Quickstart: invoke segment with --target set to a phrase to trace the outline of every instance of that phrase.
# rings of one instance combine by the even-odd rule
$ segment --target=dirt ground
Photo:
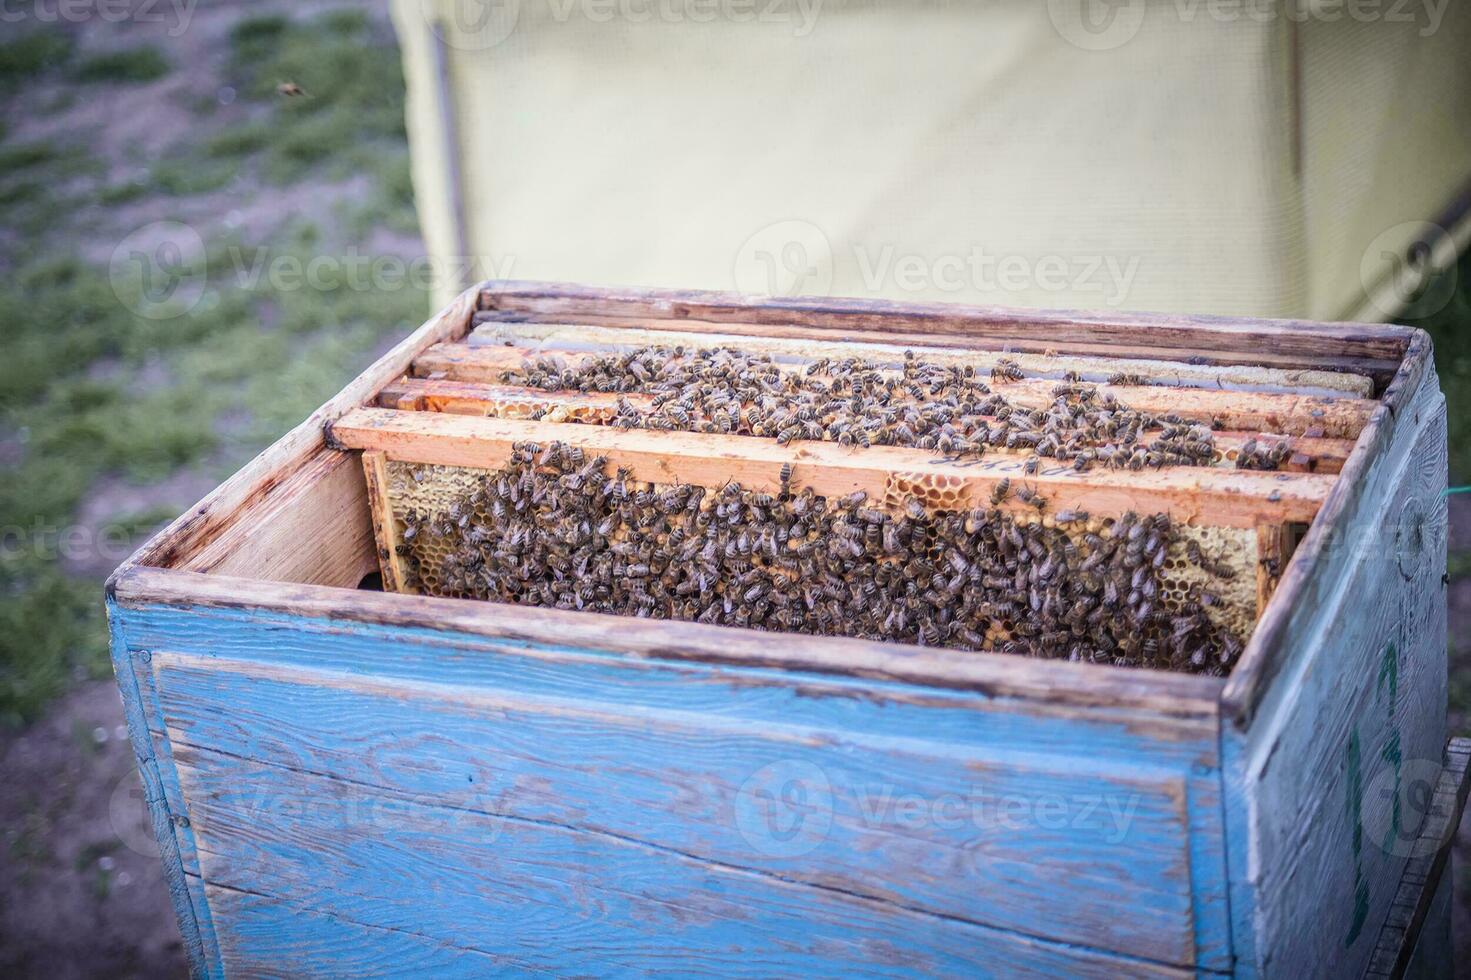
[[[0,822],[6,836],[0,860],[0,976],[60,979],[90,977],[162,977],[187,975],[183,952],[146,811],[115,685],[110,681],[86,682],[55,704],[44,719],[22,732],[5,738],[0,754]]]

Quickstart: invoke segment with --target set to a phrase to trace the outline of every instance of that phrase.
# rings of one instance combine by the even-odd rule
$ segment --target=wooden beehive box
[[[108,584],[115,666],[183,933],[200,975],[658,971],[785,974],[1016,972],[1113,974],[1356,972],[1394,958],[1375,948],[1428,828],[1409,786],[1443,781],[1456,802],[1465,765],[1445,766],[1445,412],[1425,334],[1401,327],[1053,313],[491,283],[469,291],[140,551]],[[1175,660],[1198,674],[996,653],[1030,637],[1025,610],[987,628],[980,651],[453,598],[432,550],[404,537],[408,524],[437,521],[527,442],[572,444],[625,469],[636,487],[736,482],[754,494],[804,486],[828,498],[864,489],[874,507],[951,512],[987,506],[1005,479],[1047,500],[1040,516],[1009,495],[999,509],[1056,527],[1059,510],[1087,510],[1077,533],[1106,536],[1124,514],[1157,515],[1236,573],[1213,585],[1212,620],[1240,640],[1224,665]],[[900,365],[904,352],[987,375],[1006,357],[1024,377],[994,382],[1016,403],[1046,405],[1070,374],[1135,408],[1211,425],[1215,455],[1201,466],[1079,467],[1001,450],[974,459],[929,449],[612,427],[619,395],[507,388],[505,374],[555,355],[563,365],[649,345],[744,348],[793,371],[826,356]],[[1176,552],[1161,556],[1161,604],[1172,609],[1200,592]],[[1241,471],[1233,461],[1250,443],[1282,448],[1277,472]],[[358,587],[380,573],[387,591]]]

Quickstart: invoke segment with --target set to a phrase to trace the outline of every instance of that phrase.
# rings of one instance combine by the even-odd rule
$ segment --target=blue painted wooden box
[[[616,292],[494,282],[468,292],[132,558],[108,585],[114,663],[182,930],[196,975],[480,975],[500,972],[789,974],[1358,974],[1368,964],[1406,867],[1421,855],[1426,808],[1414,789],[1437,783],[1444,762],[1446,410],[1423,333],[1396,327],[1048,313],[844,302],[752,301],[712,294]],[[379,564],[358,454],[328,444],[330,423],[378,396],[428,345],[466,335],[478,310],[483,317],[970,347],[1362,374],[1378,402],[1311,528],[1297,546],[1238,666],[1224,679],[380,593],[356,588]]]

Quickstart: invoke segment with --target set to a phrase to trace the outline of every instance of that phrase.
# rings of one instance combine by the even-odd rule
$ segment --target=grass
[[[45,540],[70,524],[79,504],[102,477],[115,475],[146,486],[183,467],[212,465],[218,477],[302,419],[371,358],[387,336],[400,334],[421,318],[428,298],[415,289],[383,292],[353,288],[346,278],[326,280],[323,288],[278,288],[266,279],[244,286],[224,247],[215,247],[207,294],[215,298],[176,320],[155,321],[136,315],[118,301],[107,273],[66,257],[38,260],[21,268],[13,288],[0,292],[0,316],[7,321],[9,357],[0,360],[0,433],[23,433],[23,458],[0,484],[0,526],[26,531],[18,547],[8,547],[0,563],[0,721],[16,724],[28,720],[75,675],[98,676],[107,671],[98,581],[72,579]],[[268,258],[290,257],[303,264],[319,254],[290,239],[262,246]],[[116,523],[151,526],[170,514],[113,515]],[[222,436],[216,418],[247,418],[244,430]],[[88,366],[100,362],[115,366],[102,381],[92,375]],[[149,385],[162,364],[169,382]]]
[[[1433,339],[1437,372],[1448,402],[1450,477],[1452,485],[1471,484],[1471,251],[1467,251],[1453,269],[1446,272],[1457,277],[1455,290],[1446,305],[1431,315],[1420,319],[1402,319],[1398,322],[1425,329]]]
[[[409,234],[417,231],[404,130],[404,84],[391,34],[358,11],[347,10],[298,21],[274,14],[241,20],[229,34],[230,52],[224,80],[252,111],[252,119],[212,133],[196,146],[194,139],[152,170],[151,181],[161,192],[182,198],[223,188],[241,170],[282,187],[313,176],[339,180],[363,173],[373,177],[377,190],[362,210],[375,222]],[[305,95],[284,97],[276,90],[283,81],[299,85]],[[134,192],[126,184],[109,191],[111,201],[130,199]],[[212,100],[202,100],[196,110],[205,114],[214,108]]]
[[[74,46],[70,36],[60,31],[40,30],[18,35],[0,43],[0,87],[10,88],[32,80],[65,64],[71,57]]]
[[[172,196],[189,196],[217,190],[226,186],[238,174],[238,168],[234,160],[217,158],[205,160],[168,160],[156,165],[151,174],[151,185],[158,192]]]
[[[1452,486],[1471,484],[1471,332],[1467,329],[1471,324],[1471,252],[1467,252],[1447,274],[1456,276],[1455,290],[1444,307],[1425,317],[1398,321],[1427,330],[1434,342],[1437,373],[1448,404],[1449,481]],[[1449,640],[1448,709],[1464,725],[1471,716],[1471,649],[1459,633],[1464,625],[1451,621]],[[1471,576],[1471,552],[1452,552],[1447,557],[1447,574],[1453,587]]]
[[[76,236],[89,230],[63,227],[58,216],[123,204],[169,218],[173,200],[233,188],[220,210],[261,192],[260,181],[288,184],[367,172],[377,187],[347,231],[367,234],[378,221],[413,230],[397,53],[387,29],[351,11],[303,21],[267,16],[243,21],[231,35],[225,83],[237,87],[251,119],[220,127],[209,103],[198,106],[189,144],[153,166],[144,179],[61,186],[53,175],[100,175],[105,169],[84,150],[86,138],[0,142],[0,224],[19,233],[22,248],[0,247],[0,320],[6,327],[0,367],[0,532],[0,725],[25,724],[78,678],[108,673],[99,578],[70,573],[57,548],[57,534],[74,526],[79,508],[105,480],[150,486],[186,468],[222,478],[333,394],[384,345],[423,319],[429,299],[421,290],[361,288],[342,262],[311,287],[248,272],[285,258],[299,265],[333,254],[343,243],[306,223],[287,223],[258,242],[217,236],[207,240],[200,302],[178,317],[154,320],[134,311],[142,282],[77,257]],[[79,61],[65,35],[36,33],[0,43],[0,84],[27,85],[39,79],[59,94],[93,83],[145,82],[169,70],[161,55],[144,48]],[[102,518],[137,535],[173,515],[156,507]],[[296,80],[310,95],[286,100],[274,91],[279,80]]]
[[[81,59],[72,67],[71,77],[78,82],[93,83],[134,84],[150,82],[166,76],[171,70],[170,63],[160,49],[152,46],[144,46],[135,48],[101,53]]]
[[[53,144],[46,142],[38,142],[0,147],[0,173],[10,174],[20,170],[33,168],[56,160],[61,154]]]
[[[225,137],[241,146],[241,152],[264,153],[264,174],[275,183],[289,183],[333,161],[342,162],[353,172],[378,170],[381,161],[387,174],[404,155],[404,83],[391,36],[357,11],[337,11],[302,23],[272,16],[243,21],[231,34],[231,57],[226,77],[246,101],[271,105],[270,118]],[[277,86],[284,82],[296,83],[305,93],[299,97],[279,96]]]

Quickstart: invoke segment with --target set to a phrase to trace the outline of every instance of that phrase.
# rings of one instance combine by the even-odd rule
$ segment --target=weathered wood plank
[[[1355,439],[1379,403],[1367,398],[1312,396],[1296,394],[1179,388],[1150,385],[1115,385],[1097,384],[1099,396],[1111,394],[1127,407],[1152,414],[1171,414],[1208,424],[1217,423],[1228,429],[1301,436],[1311,429],[1321,429],[1326,437]],[[427,349],[413,362],[412,373],[420,377],[442,377],[450,380],[500,384],[505,372],[530,367],[538,359],[554,354],[571,368],[601,356],[595,352],[551,352],[522,347],[482,347],[463,344],[438,344]],[[1011,382],[996,381],[992,388],[1012,403],[1027,408],[1047,408],[1055,402],[1055,381],[1025,379]],[[776,365],[784,373],[801,373],[804,369],[801,361]]]
[[[482,286],[472,287],[388,352],[310,416],[160,532],[124,563],[119,571],[135,566],[176,567],[240,522],[243,516],[304,466],[324,447],[324,425],[373,397],[380,387],[405,373],[416,356],[425,348],[437,342],[457,339],[469,330],[469,320]]]
[[[387,386],[379,393],[379,407],[410,411],[427,411],[495,418],[526,419],[540,413],[545,421],[573,421],[589,424],[609,424],[617,414],[620,400],[641,411],[652,411],[653,397],[637,393],[617,394],[562,391],[550,392],[513,385],[408,378]],[[1250,440],[1266,448],[1284,445],[1303,460],[1294,470],[1299,472],[1338,473],[1354,446],[1348,439],[1284,437],[1258,432],[1215,431],[1213,435],[1215,446],[1224,457],[1215,465],[1219,468],[1235,468],[1235,458]],[[1025,460],[1031,452],[992,447],[986,454]]]
[[[239,511],[235,519],[218,536],[183,559],[182,567],[189,571],[246,576],[260,580],[299,582],[353,588],[373,569],[374,531],[360,466],[350,453],[323,451],[283,477],[276,486]]]
[[[736,628],[416,596],[370,593],[136,567],[117,580],[117,607],[134,611],[129,641],[140,648],[189,646],[191,630],[202,631],[223,649],[236,647],[232,632],[271,622],[324,638],[318,656],[330,656],[333,637],[362,657],[375,650],[354,645],[355,633],[381,626],[407,631],[426,630],[442,634],[445,643],[506,642],[509,649],[607,649],[640,661],[740,666],[777,672],[804,671],[836,678],[852,678],[866,691],[888,681],[1022,700],[1035,712],[1123,711],[1140,730],[1179,731],[1191,739],[1201,726],[1215,730],[1222,679],[1146,669],[1125,671],[1096,665],[1037,661],[998,654],[968,653],[836,637],[792,636],[774,645],[770,633]],[[394,673],[398,660],[376,657],[361,667]],[[221,615],[229,628],[219,633],[211,625],[211,614]],[[155,633],[147,624],[171,622],[171,632]]]
[[[1141,361],[1175,361],[1192,365],[1292,371],[1331,371],[1369,378],[1371,392],[1380,390],[1391,381],[1401,362],[1400,357],[1369,358],[1327,353],[1314,355],[1286,354],[1267,348],[1253,352],[1219,351],[1206,346],[1180,347],[1116,342],[1052,341],[968,334],[931,333],[895,325],[886,330],[879,327],[814,327],[789,324],[771,324],[672,319],[633,315],[602,315],[553,311],[545,313],[512,310],[481,312],[482,323],[494,318],[504,322],[593,325],[607,328],[700,333],[717,337],[736,332],[754,338],[796,339],[823,342],[834,340],[905,346],[920,349],[949,349],[961,345],[1044,357],[1059,352],[1068,356]]]
[[[383,453],[363,452],[362,465],[375,541],[375,549],[384,591],[395,592],[410,592],[411,577],[407,572],[403,558],[397,551],[400,539],[397,523],[393,515],[388,489],[387,460]]]
[[[876,446],[857,452],[835,443],[800,441],[784,446],[772,440],[691,433],[609,429],[605,427],[364,408],[342,417],[332,427],[332,440],[341,448],[382,451],[394,460],[493,469],[506,465],[516,444],[562,442],[608,458],[609,465],[629,468],[634,480],[668,484],[679,482],[716,488],[732,480],[753,491],[779,493],[782,467],[791,464],[793,484],[832,498],[863,490],[874,503],[889,501],[898,507],[909,494],[924,500],[940,492],[957,509],[988,506],[993,489],[1002,480],[1027,483],[1053,509],[1074,508],[1098,515],[1121,515],[1130,511],[1168,514],[1178,523],[1253,528],[1263,523],[1310,522],[1334,482],[1334,476],[1179,467],[1140,472],[1097,469],[1079,472],[1070,465],[1055,465],[1028,476],[1017,458],[948,459],[920,450]],[[1030,505],[1013,496],[998,506],[1020,512]]]
[[[222,975],[213,917],[197,874],[197,847],[182,804],[183,794],[156,702],[144,694],[139,681],[138,652],[129,645],[123,621],[126,615],[110,597],[107,604],[111,656],[129,737],[142,787],[151,829],[158,844],[165,882],[192,976],[214,978]],[[151,681],[152,675],[145,662],[142,671]]]
[[[805,327],[832,331],[873,330],[973,337],[1044,349],[1070,350],[1087,343],[1119,348],[1197,350],[1200,356],[1235,353],[1246,357],[1295,356],[1307,365],[1345,359],[1396,360],[1404,353],[1411,332],[1408,328],[1378,324],[1329,324],[1292,320],[1273,321],[1223,317],[1069,311],[1036,311],[951,304],[923,304],[837,298],[746,297],[738,294],[630,288],[594,288],[552,283],[503,281],[487,284],[481,298],[481,309],[561,318],[574,323],[586,316],[648,320],[651,325],[666,323],[692,330],[699,323],[744,327]]]
[[[321,672],[159,652],[152,658],[170,735],[182,759],[198,747],[252,760],[289,760],[291,766],[462,810],[573,827],[971,922],[1172,962],[1195,962],[1187,770],[1135,765],[1096,754],[1083,766],[1075,757],[995,745],[959,745],[921,737],[876,736],[841,725],[813,726],[815,711],[756,722],[677,709],[628,711],[618,701],[567,700],[490,687],[407,685]],[[781,793],[792,788],[811,794],[812,806],[787,808]],[[1054,915],[1059,881],[1071,894],[1067,915]],[[1137,910],[1127,919],[1115,915],[1119,902]],[[196,813],[196,834],[209,838]]]
[[[1246,729],[1279,670],[1314,635],[1317,611],[1325,607],[1345,573],[1352,553],[1341,544],[1361,527],[1377,522],[1373,510],[1383,499],[1370,491],[1394,471],[1415,437],[1404,433],[1420,425],[1423,414],[1444,403],[1435,373],[1429,336],[1416,330],[1406,357],[1383,394],[1381,407],[1375,411],[1312,527],[1298,545],[1277,589],[1278,601],[1269,604],[1232,675],[1223,697],[1223,706],[1237,728]]]
[[[1045,663],[998,655],[927,656],[937,651],[845,639],[760,656],[760,646],[771,647],[769,634],[722,627],[706,627],[709,650],[671,640],[662,624],[621,617],[403,596],[390,603],[364,602],[367,607],[428,605],[428,611],[445,613],[426,631],[423,615],[363,620],[352,611],[283,602],[279,610],[246,602],[226,579],[216,604],[206,599],[177,607],[150,604],[119,608],[135,650],[206,650],[222,658],[339,671],[431,684],[484,685],[576,700],[615,696],[627,705],[729,713],[777,724],[811,700],[821,700],[843,717],[861,700],[884,708],[865,721],[866,730],[903,737],[920,725],[938,737],[1031,746],[1039,752],[1072,744],[1052,722],[1059,719],[1087,726],[1089,746],[1156,764],[1177,760],[1213,770],[1219,749],[1214,740],[1220,679],[1179,674]],[[1059,676],[1078,685],[1075,698],[1030,690],[1027,682]],[[483,608],[501,611],[501,622],[456,614]],[[1032,671],[1036,667],[1076,667],[1078,671]],[[751,667],[746,673],[732,674],[735,663]],[[1067,676],[1078,672],[1091,684]],[[539,613],[554,614],[537,624]]]
[[[525,419],[554,408],[560,408],[573,419],[591,424],[611,422],[617,411],[620,399],[641,410],[652,410],[653,397],[637,393],[616,394],[571,392],[547,392],[520,386],[406,378],[383,388],[377,399],[378,406],[407,411],[427,411],[515,419]]]
[[[240,808],[238,785],[205,806],[220,835],[206,854],[211,900],[230,924],[221,939],[227,962],[244,973],[282,971],[292,974],[480,976],[504,972],[588,976],[660,973],[749,977],[970,975],[980,970],[1020,976],[1179,976],[1177,969],[923,915],[882,903],[698,862],[658,850],[562,828],[480,817],[317,777],[257,767],[239,771],[294,814],[283,821],[272,806]],[[224,772],[239,764],[217,759]]]
[[[220,923],[221,969],[226,976],[283,978],[322,977],[370,980],[387,977],[476,978],[517,972],[518,965],[507,958],[476,950],[457,948],[419,934],[364,925],[338,915],[318,910],[315,896],[293,904],[273,896],[233,889],[215,882],[201,886]]]
[[[955,346],[923,348],[924,360],[943,365],[971,366],[986,374],[1003,356],[1015,362],[1027,375],[1059,379],[1069,372],[1078,372],[1087,381],[1102,382],[1119,372],[1141,376],[1155,384],[1213,389],[1287,391],[1314,395],[1373,397],[1374,380],[1364,375],[1336,371],[1232,365],[1196,364],[1184,359],[1156,360],[1095,355],[1083,357],[1050,351],[1040,355],[990,349],[967,338],[957,338]],[[543,349],[580,349],[608,351],[636,346],[680,345],[693,350],[727,346],[781,360],[856,357],[895,368],[902,365],[908,345],[832,339],[816,340],[773,336],[753,337],[738,333],[698,333],[666,328],[613,327],[587,324],[563,324],[507,320],[504,314],[484,311],[474,314],[475,329],[465,337],[465,343],[478,346],[516,346]]]
[[[1461,820],[1471,785],[1471,739],[1453,737],[1446,746],[1443,769],[1433,788],[1424,825],[1407,861],[1388,917],[1380,928],[1377,945],[1364,976],[1368,978],[1429,977],[1454,977],[1448,912],[1449,896],[1455,885],[1450,870],[1451,847]]]
[[[1313,627],[1299,636],[1245,731],[1229,726],[1222,744],[1228,772],[1227,809],[1232,847],[1234,932],[1256,968],[1275,975],[1327,969],[1356,976],[1366,964],[1424,815],[1415,805],[1409,788],[1431,770],[1438,772],[1445,725],[1444,554],[1445,419],[1443,401],[1432,386],[1433,397],[1419,407],[1414,440],[1404,429],[1361,486],[1363,524],[1335,543],[1335,576],[1318,590],[1312,607],[1300,609],[1300,623]]]
[[[1257,530],[1257,559],[1255,571],[1257,580],[1257,596],[1256,617],[1260,619],[1277,587],[1287,559],[1288,530],[1284,525],[1269,524],[1259,526]]]

